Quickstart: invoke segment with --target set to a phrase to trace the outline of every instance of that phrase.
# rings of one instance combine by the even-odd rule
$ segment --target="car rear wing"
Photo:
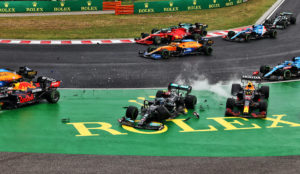
[[[168,90],[176,89],[179,90],[187,91],[187,93],[190,93],[192,90],[192,86],[184,85],[179,85],[174,83],[170,83],[168,86]]]
[[[262,81],[262,78],[259,76],[244,75],[241,76],[241,81],[246,80],[248,80],[260,82]]]

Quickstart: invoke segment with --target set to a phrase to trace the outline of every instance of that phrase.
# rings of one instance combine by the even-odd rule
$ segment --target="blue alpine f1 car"
[[[252,28],[248,28],[239,32],[229,31],[227,35],[223,36],[224,39],[228,41],[238,41],[243,42],[241,41],[247,42],[251,40],[266,38],[276,38],[277,36],[277,31],[272,29],[270,29],[263,25],[253,25]]]
[[[271,67],[267,65],[263,65],[260,67],[260,71],[253,72],[254,77],[255,76],[259,76],[264,80],[288,80],[300,78],[300,57],[295,57],[290,61],[285,61],[281,64],[278,65],[274,67]]]

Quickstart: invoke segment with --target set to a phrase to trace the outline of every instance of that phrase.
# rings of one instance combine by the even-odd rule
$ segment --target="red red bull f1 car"
[[[1,109],[14,109],[25,105],[37,103],[45,99],[50,103],[58,103],[60,96],[60,94],[57,90],[61,83],[62,82],[51,78],[40,76],[35,81],[35,76],[37,75],[37,71],[35,71],[27,67],[21,67],[17,73],[13,71],[5,69],[0,69],[0,101]]]
[[[226,104],[226,109],[225,116],[234,116],[250,118],[264,118],[267,116],[267,112],[269,93],[269,86],[263,86],[259,87],[259,85],[255,86],[252,82],[247,80],[246,78],[241,78],[244,83],[246,79],[248,84],[244,85],[236,84],[232,84],[231,94],[237,98],[228,98]]]

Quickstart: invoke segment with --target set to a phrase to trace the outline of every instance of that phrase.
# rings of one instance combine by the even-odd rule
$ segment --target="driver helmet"
[[[245,89],[246,90],[254,90],[254,86],[252,82],[249,81]]]

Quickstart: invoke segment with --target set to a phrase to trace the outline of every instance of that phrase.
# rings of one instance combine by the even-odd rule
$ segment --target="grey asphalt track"
[[[211,83],[229,80],[234,77],[238,77],[242,74],[247,74],[258,69],[260,65],[265,64],[274,65],[292,57],[300,55],[300,23],[282,31],[278,30],[278,39],[267,39],[245,43],[226,42],[219,38],[215,38],[215,43],[213,56],[191,56],[159,61],[144,59],[137,56],[138,50],[146,49],[145,46],[133,44],[95,45],[82,46],[78,45],[73,46],[13,45],[0,45],[1,67],[7,67],[15,69],[22,65],[26,65],[38,70],[42,74],[63,80],[65,88],[108,88],[147,87],[161,87],[174,80],[180,76],[185,79],[196,79],[203,74]],[[14,153],[2,152],[0,156],[0,171],[6,173],[300,173],[300,156],[277,157],[219,158],[195,157],[164,157],[108,156],[78,155]],[[287,0],[277,11],[289,11],[296,12],[298,23],[300,19],[299,9],[300,5],[300,0]]]

